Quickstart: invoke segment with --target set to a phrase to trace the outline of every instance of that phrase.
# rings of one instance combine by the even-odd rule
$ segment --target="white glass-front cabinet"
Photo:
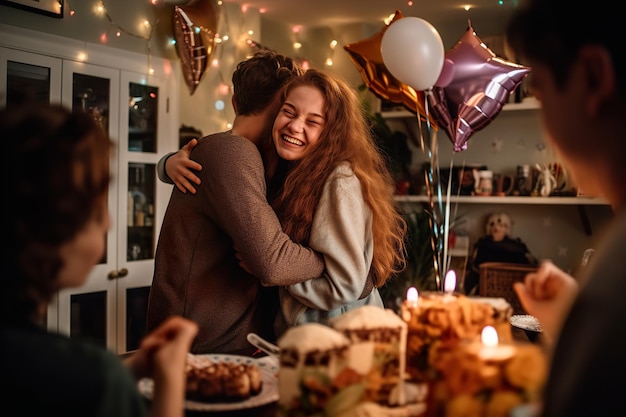
[[[109,134],[115,143],[110,168],[113,180],[109,188],[108,204],[112,222],[107,235],[106,253],[83,287],[61,291],[48,308],[47,328],[76,337],[88,338],[119,353],[136,349],[145,329],[147,299],[154,269],[154,252],[161,221],[172,188],[157,181],[155,169],[159,157],[178,147],[177,128],[179,118],[169,97],[176,92],[170,77],[143,74],[132,69],[146,66],[146,56],[111,50],[98,46],[90,46],[88,63],[71,59],[78,50],[84,51],[86,44],[60,38],[50,43],[49,36],[39,39],[37,34],[0,25],[0,93],[0,105],[10,107],[29,95],[42,102],[59,103],[89,112]],[[162,68],[173,68],[164,59]],[[3,37],[6,29],[11,36]],[[111,68],[111,61],[119,67]]]

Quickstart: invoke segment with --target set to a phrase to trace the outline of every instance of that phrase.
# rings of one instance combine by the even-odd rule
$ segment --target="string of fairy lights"
[[[223,54],[230,50],[226,46],[230,42],[237,42],[236,49],[242,50],[245,45],[250,51],[249,56],[254,51],[267,48],[254,39],[254,31],[246,28],[246,17],[249,11],[248,5],[241,5],[240,22],[230,22],[222,0],[215,0],[219,16],[218,29],[215,34],[214,40],[214,48],[209,67],[214,69],[219,80],[216,91],[219,96],[216,101],[215,108],[222,111],[226,110],[225,99],[232,91],[230,80],[231,68],[224,68],[222,64]],[[99,35],[100,44],[108,44],[110,35],[118,38],[126,36],[145,41],[146,46],[147,64],[147,74],[153,75],[155,71],[152,64],[154,35],[161,15],[160,9],[168,6],[165,0],[145,0],[156,9],[150,18],[138,16],[137,23],[133,29],[121,24],[108,9],[106,0],[96,0],[93,4],[92,10],[95,15],[100,16],[108,22],[108,29]],[[309,67],[308,59],[301,57],[300,52],[303,46],[300,36],[303,30],[302,26],[295,26],[292,30],[293,35],[292,42],[294,53],[294,58],[305,68]],[[329,51],[324,65],[332,67],[334,51],[338,43],[334,39],[329,46]],[[80,18],[76,11],[71,5],[69,0],[65,0],[66,13],[72,18]],[[242,33],[232,36],[227,32],[239,27]],[[169,47],[175,47],[176,39],[172,36],[168,40]],[[265,9],[259,9],[259,13],[264,13]],[[88,59],[85,55],[82,59]]]
[[[214,48],[208,68],[212,68],[215,72],[219,81],[216,90],[218,97],[215,103],[215,108],[223,112],[229,107],[225,105],[226,97],[233,91],[230,82],[230,75],[233,69],[222,65],[224,54],[232,50],[226,46],[235,42],[235,50],[244,50],[243,46],[247,47],[250,52],[266,48],[254,39],[254,31],[246,28],[246,19],[249,9],[245,3],[241,7],[240,22],[229,22],[229,17],[222,0],[206,0],[215,2],[220,17],[217,30],[214,37]],[[147,66],[146,74],[153,75],[155,71],[152,65],[153,40],[161,14],[158,9],[152,14],[152,18],[139,17],[133,31],[119,23],[106,6],[107,0],[95,0],[93,4],[93,13],[105,19],[108,23],[109,28],[100,35],[99,39],[102,44],[106,44],[109,40],[111,33],[116,37],[128,36],[134,38],[143,40],[146,44]],[[302,36],[304,27],[295,25],[292,29],[292,43],[294,59],[306,69],[310,66],[308,59],[301,56],[303,46]],[[330,67],[334,65],[334,54],[339,41],[332,39],[329,44],[324,63],[325,66]],[[156,9],[167,7],[167,0],[144,0]],[[75,17],[76,13],[70,4],[70,0],[57,0],[64,3],[69,17]],[[501,6],[506,2],[512,2],[515,6],[519,0],[497,0]],[[177,40],[170,36],[168,41],[169,47],[174,47]],[[228,32],[237,28],[242,32],[232,37]],[[407,7],[413,6],[413,0],[407,0]],[[263,14],[266,9],[260,8],[258,12]],[[384,22],[388,24],[393,14]],[[239,23],[234,25],[230,23]]]
[[[225,68],[222,64],[224,54],[230,50],[225,46],[234,42],[236,50],[243,50],[242,46],[246,46],[250,52],[265,48],[254,39],[254,31],[246,28],[246,16],[250,8],[245,4],[241,5],[240,23],[232,26],[222,0],[206,0],[215,2],[220,17],[218,27],[213,40],[213,51],[208,68],[212,68],[215,72],[219,81],[215,91],[221,97],[216,100],[215,108],[223,111],[228,107],[224,105],[224,98],[232,92],[230,81],[231,68]],[[107,0],[95,0],[93,6],[93,13],[101,17],[107,21],[109,28],[100,35],[99,39],[101,43],[106,44],[111,33],[116,37],[128,36],[134,38],[143,40],[146,44],[147,66],[146,74],[153,75],[155,71],[152,65],[153,47],[153,40],[160,16],[162,16],[161,10],[155,10],[151,18],[139,17],[133,30],[119,23],[106,6]],[[301,56],[303,48],[302,34],[304,27],[295,25],[292,29],[292,36],[293,56],[299,64],[306,68],[310,66],[308,59]],[[334,65],[334,54],[338,44],[338,40],[332,39],[329,43],[324,65],[330,67]],[[167,7],[168,0],[144,0],[156,9]],[[65,3],[68,17],[76,17],[76,13],[70,4],[70,0],[57,0]],[[518,0],[496,0],[502,5],[507,2],[517,4]],[[174,47],[177,40],[170,36],[168,42],[170,47]],[[241,33],[231,36],[227,31],[239,29]],[[407,0],[407,7],[413,6],[413,0]],[[266,11],[259,7],[258,12],[262,14]]]
[[[93,10],[95,14],[105,18],[116,37],[129,36],[135,38],[145,40],[149,64],[148,72],[153,74],[154,70],[151,65],[152,49],[152,42],[155,30],[159,21],[159,13],[154,13],[155,17],[151,20],[147,18],[139,17],[136,31],[123,26],[115,20],[107,8],[105,0],[99,0],[94,3]],[[294,26],[292,30],[293,34],[293,45],[294,51],[297,56],[303,45],[299,35],[302,31],[302,26]],[[243,34],[234,38],[246,43],[250,46],[258,48],[260,44],[252,39],[254,32],[251,30],[244,30]],[[217,32],[215,36],[215,52],[218,52],[219,46],[233,38],[226,33]],[[220,10],[220,14],[223,18],[222,28],[227,29],[231,27],[228,22],[228,16],[222,8],[223,4],[223,0],[217,0],[216,3]],[[333,66],[333,54],[338,42],[334,39],[330,44],[328,57],[324,64],[328,66]],[[165,0],[147,0],[153,7],[158,8],[166,6]],[[69,0],[64,0],[70,17],[74,17],[76,14],[75,10],[71,7]],[[109,37],[109,31],[100,34],[100,42],[106,44]],[[219,67],[220,59],[214,57],[210,65],[215,68]],[[249,8],[245,5],[241,7],[243,19]],[[170,38],[169,43],[174,46],[177,40]],[[298,57],[304,64],[308,63],[306,58]],[[264,13],[263,8],[259,12]]]

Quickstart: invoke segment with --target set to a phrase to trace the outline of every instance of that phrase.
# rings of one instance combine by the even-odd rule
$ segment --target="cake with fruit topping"
[[[374,306],[362,306],[330,320],[329,325],[346,336],[351,342],[349,362],[349,366],[365,377],[366,388],[363,400],[388,405],[401,405],[405,403],[404,392],[404,384],[406,349],[407,324],[392,310]]]
[[[349,340],[341,333],[327,326],[316,323],[306,323],[287,330],[277,342],[280,348],[279,365],[279,415],[284,416],[306,416],[321,413],[328,415],[337,415],[361,401],[364,390],[363,376],[349,367]]]

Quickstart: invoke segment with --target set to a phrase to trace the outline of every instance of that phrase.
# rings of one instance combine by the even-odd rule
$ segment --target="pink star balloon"
[[[452,49],[445,53],[446,61],[451,61],[453,68],[452,80],[444,87],[435,85],[427,94],[432,116],[437,122],[438,126],[446,132],[452,141],[455,153],[467,149],[467,142],[471,135],[487,126],[499,114],[510,95],[521,83],[531,68],[510,62],[496,56],[478,37],[470,25],[465,33]]]

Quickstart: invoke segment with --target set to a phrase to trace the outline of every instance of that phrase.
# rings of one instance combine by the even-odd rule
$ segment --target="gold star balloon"
[[[381,40],[389,25],[385,25],[381,31],[371,37],[356,43],[344,45],[345,49],[360,72],[365,83],[371,91],[383,100],[399,103],[413,113],[419,115],[422,121],[429,120],[432,127],[437,130],[437,122],[431,117],[426,118],[427,113],[424,107],[425,103],[425,92],[417,91],[393,77],[384,64],[381,51]],[[404,17],[397,9],[390,24]]]

